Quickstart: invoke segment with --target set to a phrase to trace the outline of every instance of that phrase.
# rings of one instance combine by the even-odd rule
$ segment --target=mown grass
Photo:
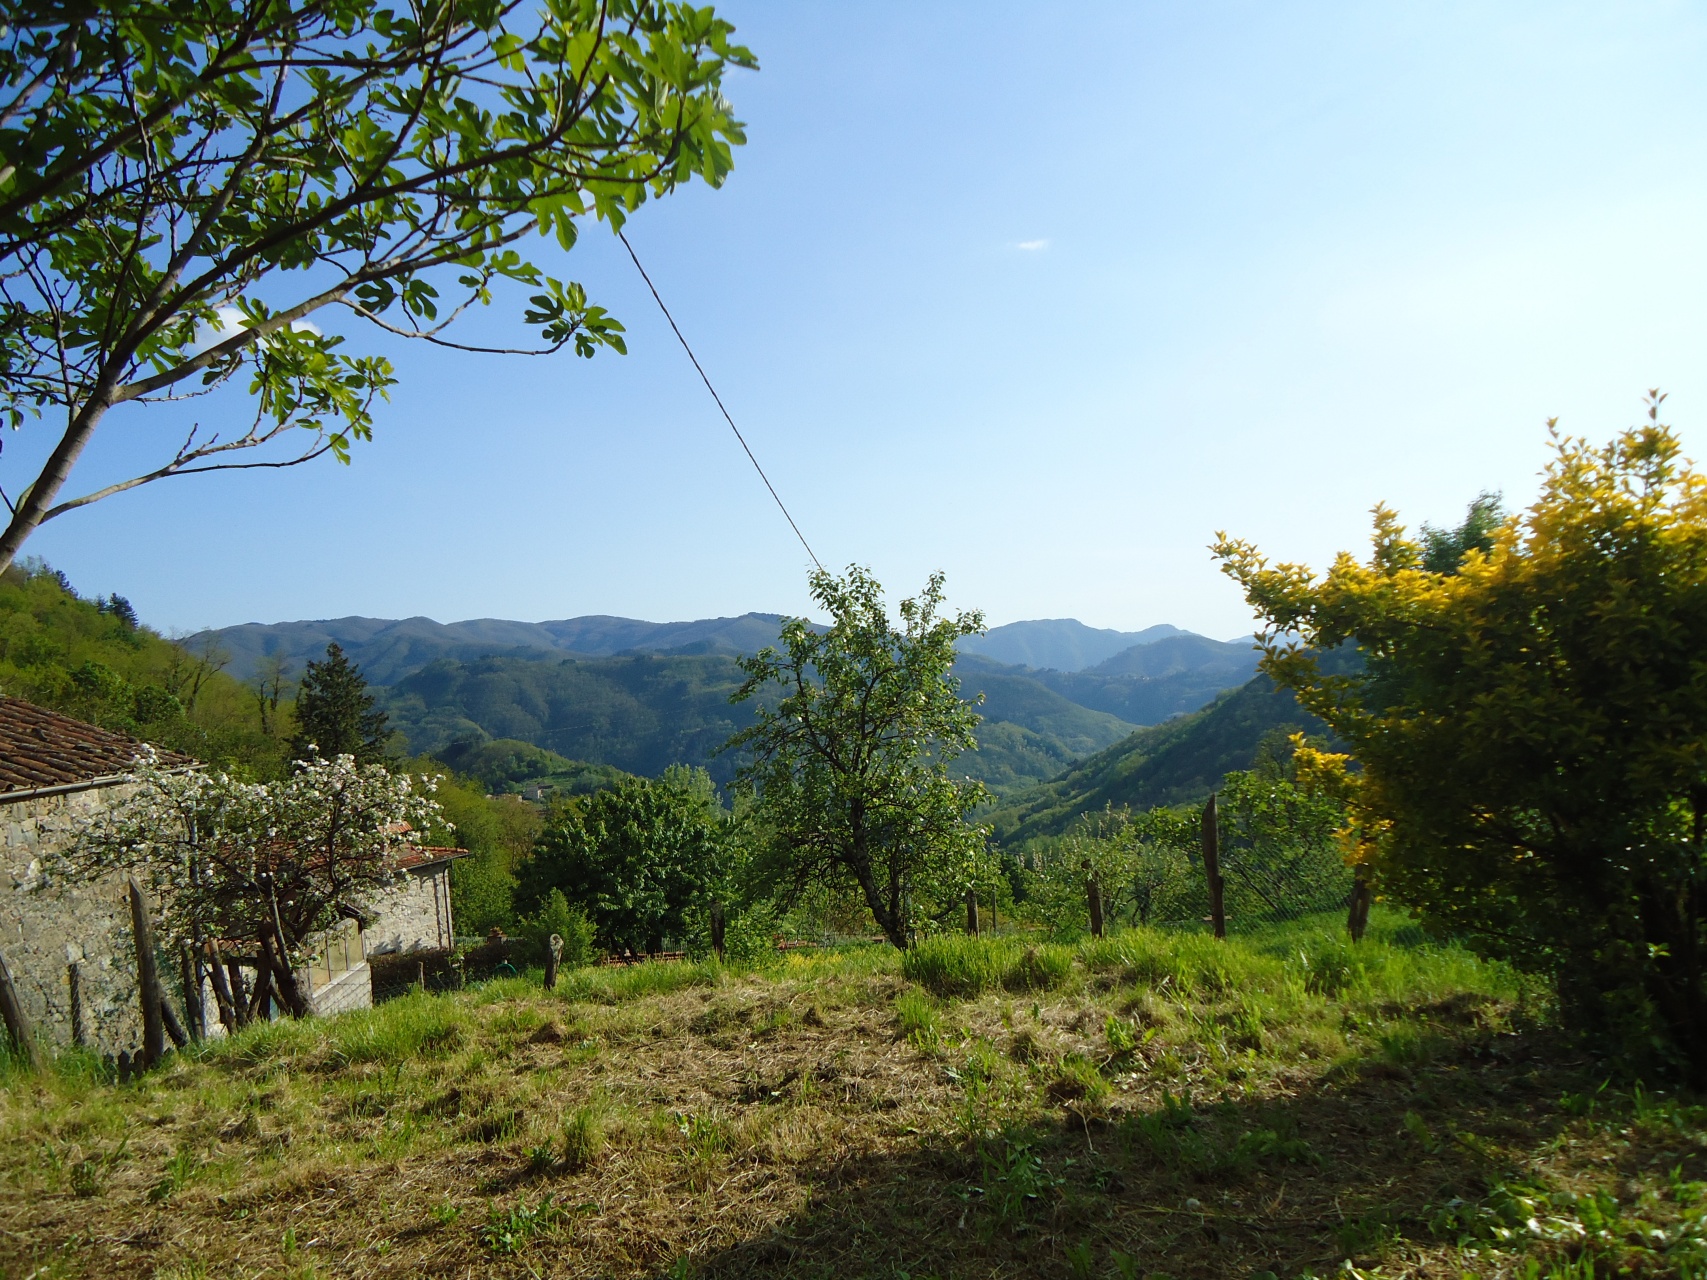
[[[1223,942],[1198,934],[1134,931],[1067,947],[1015,939],[932,939],[904,958],[882,946],[786,957],[760,973],[686,964],[575,971],[550,995],[524,976],[450,996],[415,995],[331,1020],[273,1024],[179,1055],[140,1081],[120,1086],[88,1055],[63,1054],[44,1078],[0,1061],[0,1274],[7,1277],[800,1276],[1442,1276],[1707,1276],[1707,1112],[1692,1100],[1611,1086],[1547,1027],[1547,1001],[1502,969],[1424,940],[1404,919],[1380,915],[1355,947],[1332,921],[1309,921]]]

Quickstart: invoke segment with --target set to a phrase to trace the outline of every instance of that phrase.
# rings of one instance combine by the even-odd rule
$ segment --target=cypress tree
[[[329,643],[325,659],[307,664],[295,705],[297,728],[289,746],[295,759],[306,759],[315,748],[322,757],[330,758],[349,753],[360,763],[375,763],[383,758],[387,732],[387,714],[375,708],[375,700],[357,666],[344,655],[339,644]]]

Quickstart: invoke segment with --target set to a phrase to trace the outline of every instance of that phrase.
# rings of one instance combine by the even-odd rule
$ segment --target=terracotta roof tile
[[[12,793],[85,784],[129,772],[144,744],[135,738],[83,722],[15,698],[0,696],[0,804]],[[197,763],[188,756],[161,750],[158,758],[166,765],[188,766]]]

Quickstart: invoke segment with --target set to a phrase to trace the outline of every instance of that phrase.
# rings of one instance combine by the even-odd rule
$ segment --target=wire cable
[[[617,230],[618,236],[674,333],[738,441],[798,539],[820,572],[825,572],[823,564],[815,554],[733,419],[625,235],[623,231]]]

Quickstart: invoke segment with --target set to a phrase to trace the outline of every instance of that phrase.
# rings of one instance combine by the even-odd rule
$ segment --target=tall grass
[[[941,999],[970,999],[999,989],[1013,992],[1057,990],[1093,975],[1184,999],[1216,999],[1244,993],[1380,1000],[1426,1001],[1465,991],[1511,998],[1520,994],[1521,981],[1504,966],[1484,963],[1458,945],[1430,942],[1412,922],[1395,912],[1377,912],[1363,942],[1351,942],[1338,915],[1307,918],[1263,931],[1222,940],[1200,931],[1134,928],[1075,945],[1028,945],[1021,939],[946,935],[924,939],[901,958],[902,974]]]
[[[925,938],[902,956],[902,975],[944,998],[970,998],[1002,988],[1014,992],[1053,990],[1070,984],[1074,973],[1074,954],[1072,948],[1049,944],[1030,946],[1020,939],[945,935]]]

